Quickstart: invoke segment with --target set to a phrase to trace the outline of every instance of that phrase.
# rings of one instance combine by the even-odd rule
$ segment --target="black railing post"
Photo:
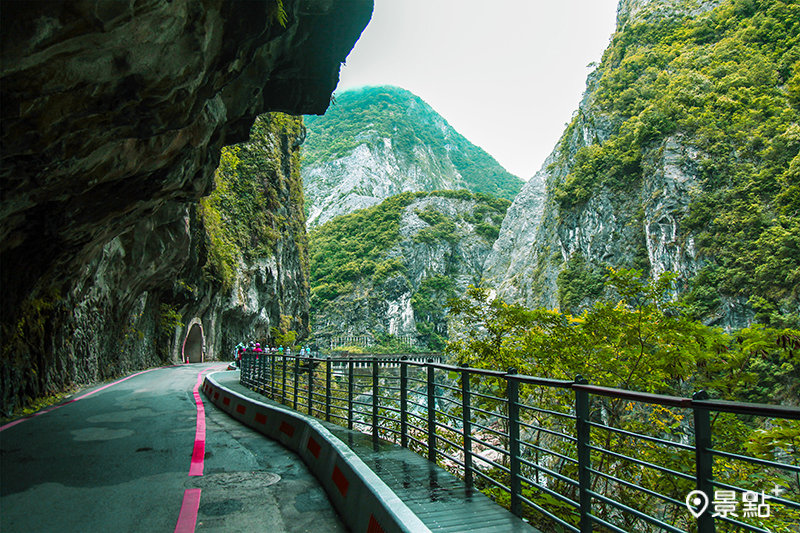
[[[270,358],[270,384],[269,388],[270,392],[270,398],[275,399],[275,381],[276,353],[271,351]]]
[[[277,358],[278,354],[276,352],[272,354],[272,367],[271,390],[271,398],[275,401],[277,394],[277,388],[278,386],[277,381],[278,363]]]
[[[258,366],[258,378],[257,383],[256,390],[263,393],[264,389],[265,360],[265,353],[261,352],[261,354],[257,356]]]
[[[517,373],[516,368],[509,368],[506,376],[509,425],[510,490],[510,496],[511,502],[510,509],[513,514],[519,517],[522,517],[521,494],[520,463],[520,432],[519,409],[519,382],[510,377]]]
[[[428,435],[428,459],[436,464],[436,421],[435,417],[436,413],[435,408],[436,403],[435,390],[433,359],[428,357],[426,368],[427,366],[427,413]]]
[[[400,417],[401,447],[408,448],[408,429],[407,425],[408,401],[408,369],[407,356],[402,356],[400,362]]]
[[[348,429],[353,430],[353,403],[354,381],[354,363],[352,359],[348,358],[348,397],[347,401],[348,417],[347,415],[348,423]]]
[[[473,482],[473,472],[471,426],[470,384],[470,377],[468,369],[461,370],[462,413],[463,442],[464,460],[464,480],[467,487],[471,489]]]
[[[281,396],[281,404],[285,406],[286,400],[286,374],[287,368],[286,355],[282,353],[282,373]]]
[[[696,489],[703,492],[706,496],[708,502],[714,501],[712,478],[713,480],[713,453],[709,451],[712,447],[712,434],[710,420],[710,410],[692,406],[694,422],[695,436],[696,482]],[[715,533],[715,522],[711,510],[707,509],[697,517],[698,533]],[[705,391],[698,391],[692,395],[692,400],[703,401],[709,398]]]
[[[286,354],[281,354],[281,404],[286,406]]]
[[[379,438],[378,431],[378,405],[379,399],[378,395],[379,379],[379,367],[377,358],[373,357],[372,364],[372,432],[373,442],[377,443]]]
[[[309,355],[306,360],[308,371],[308,414],[313,416],[313,361]]]
[[[294,358],[294,377],[293,382],[294,386],[293,395],[293,409],[297,411],[298,398],[299,390],[299,357],[295,355]]]
[[[578,465],[580,526],[580,533],[588,533],[592,532],[591,509],[592,498],[589,493],[591,486],[591,479],[590,432],[590,416],[589,395],[587,391],[576,388],[575,392],[576,430]],[[578,374],[575,380],[576,385],[588,384],[587,380]]]
[[[330,355],[328,355],[326,359],[326,397],[325,418],[328,423],[331,419],[332,386],[332,364]]]

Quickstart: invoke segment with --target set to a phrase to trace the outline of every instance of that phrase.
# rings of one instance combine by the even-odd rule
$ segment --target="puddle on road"
[[[208,474],[201,477],[195,477],[187,482],[187,488],[221,488],[230,489],[253,490],[261,489],[274,484],[281,480],[280,476],[271,472],[256,471],[248,472],[229,472]]]

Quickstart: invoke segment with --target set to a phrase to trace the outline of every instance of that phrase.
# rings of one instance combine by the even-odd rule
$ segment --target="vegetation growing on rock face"
[[[310,271],[312,303],[331,300],[342,293],[347,292],[353,281],[359,278],[375,274],[377,281],[402,268],[402,264],[395,260],[383,258],[383,254],[400,240],[399,227],[402,210],[414,200],[415,193],[405,193],[388,199],[379,205],[340,217],[309,232],[310,254]]]
[[[234,281],[238,260],[250,261],[258,257],[272,257],[275,253],[275,247],[282,234],[289,234],[302,250],[301,256],[305,256],[305,237],[302,192],[299,174],[299,150],[293,150],[290,160],[281,157],[281,153],[290,151],[286,145],[302,136],[302,118],[278,113],[269,113],[259,117],[253,125],[250,142],[223,148],[220,165],[215,174],[215,191],[200,201],[200,212],[206,234],[207,260],[204,268],[208,276],[222,283],[224,289],[229,289]],[[292,202],[284,202],[278,194],[287,189]]]
[[[551,185],[563,216],[589,200],[601,187],[618,192],[631,191],[643,178],[643,154],[661,145],[668,136],[677,137],[698,154],[691,163],[699,180],[682,228],[694,234],[699,256],[706,264],[701,273],[693,279],[686,298],[694,317],[708,316],[718,306],[720,296],[749,298],[759,321],[780,326],[799,325],[798,298],[800,291],[800,62],[800,3],[795,0],[734,0],[693,18],[667,15],[655,8],[626,22],[615,35],[589,88],[597,116],[576,116],[561,143],[561,158],[573,157],[567,149],[571,133],[580,121],[600,118],[611,127],[611,136],[578,149],[568,175]]]
[[[577,251],[568,261],[564,268],[559,274],[557,279],[558,289],[558,299],[561,310],[576,310],[584,301],[593,301],[602,294],[604,273],[598,268],[587,265],[581,253]]]
[[[326,323],[333,312],[342,307],[355,309],[365,305],[364,314],[372,316],[374,306],[397,300],[399,294],[408,294],[416,325],[416,332],[430,349],[442,349],[446,333],[446,300],[457,293],[455,278],[459,273],[462,249],[483,250],[487,254],[499,230],[499,224],[511,202],[507,200],[461,190],[407,193],[391,197],[378,205],[336,218],[309,232],[311,304],[317,322]],[[373,336],[390,333],[379,330],[386,325],[370,324],[378,330],[368,332]],[[425,258],[425,265],[408,256],[409,252]],[[416,219],[408,222],[412,226],[403,226],[404,216]],[[432,257],[436,258],[437,264],[428,264]]]
[[[312,304],[316,305],[349,291],[354,281],[370,278],[378,284],[393,273],[402,272],[406,267],[402,258],[387,257],[385,253],[401,240],[400,221],[404,209],[419,199],[440,197],[475,201],[477,214],[466,212],[463,217],[473,221],[482,214],[481,224],[486,224],[497,230],[490,222],[500,219],[510,204],[508,200],[494,198],[488,195],[474,194],[464,190],[405,193],[391,197],[379,205],[339,217],[309,232],[310,268]],[[430,204],[415,213],[429,225],[414,234],[413,242],[429,244],[440,241],[453,242],[461,237],[455,233],[455,222]]]
[[[258,117],[251,129],[249,141],[223,149],[219,166],[215,174],[215,190],[209,195],[201,199],[197,211],[199,221],[197,257],[182,275],[203,287],[195,287],[179,279],[175,282],[173,303],[196,305],[204,299],[199,294],[219,294],[229,315],[219,319],[227,321],[225,341],[232,347],[244,339],[275,340],[276,335],[284,336],[291,332],[301,339],[308,335],[308,261],[300,161],[300,143],[304,135],[302,118],[271,112]],[[258,312],[242,311],[242,307],[257,305]]]

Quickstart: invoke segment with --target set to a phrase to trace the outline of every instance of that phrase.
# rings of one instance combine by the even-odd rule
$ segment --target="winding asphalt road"
[[[317,481],[295,455],[278,444],[240,424],[207,402],[198,406],[194,392],[200,373],[221,368],[218,363],[185,365],[144,371],[110,384],[87,389],[42,414],[0,427],[0,529],[3,533],[26,532],[212,532],[347,532]],[[204,424],[205,442],[200,444]]]

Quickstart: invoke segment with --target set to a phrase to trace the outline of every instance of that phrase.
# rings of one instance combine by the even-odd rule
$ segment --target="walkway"
[[[204,440],[198,441],[198,406],[193,393],[202,372],[221,367],[220,363],[168,367],[137,373],[109,384],[92,387],[33,416],[0,426],[0,530],[4,533],[56,532],[78,533],[106,531],[117,533],[229,532],[234,531],[282,533],[344,532],[348,531],[317,480],[297,455],[228,416],[205,401]],[[193,453],[203,441],[203,453]]]
[[[314,419],[320,423],[353,451],[431,531],[446,533],[538,533],[535,529],[492,501],[480,491],[466,488],[462,481],[414,452],[396,445],[387,443],[374,444],[371,436],[347,429],[337,425]],[[214,379],[223,387],[238,395],[272,406],[285,407],[239,384],[239,372],[214,373]]]

